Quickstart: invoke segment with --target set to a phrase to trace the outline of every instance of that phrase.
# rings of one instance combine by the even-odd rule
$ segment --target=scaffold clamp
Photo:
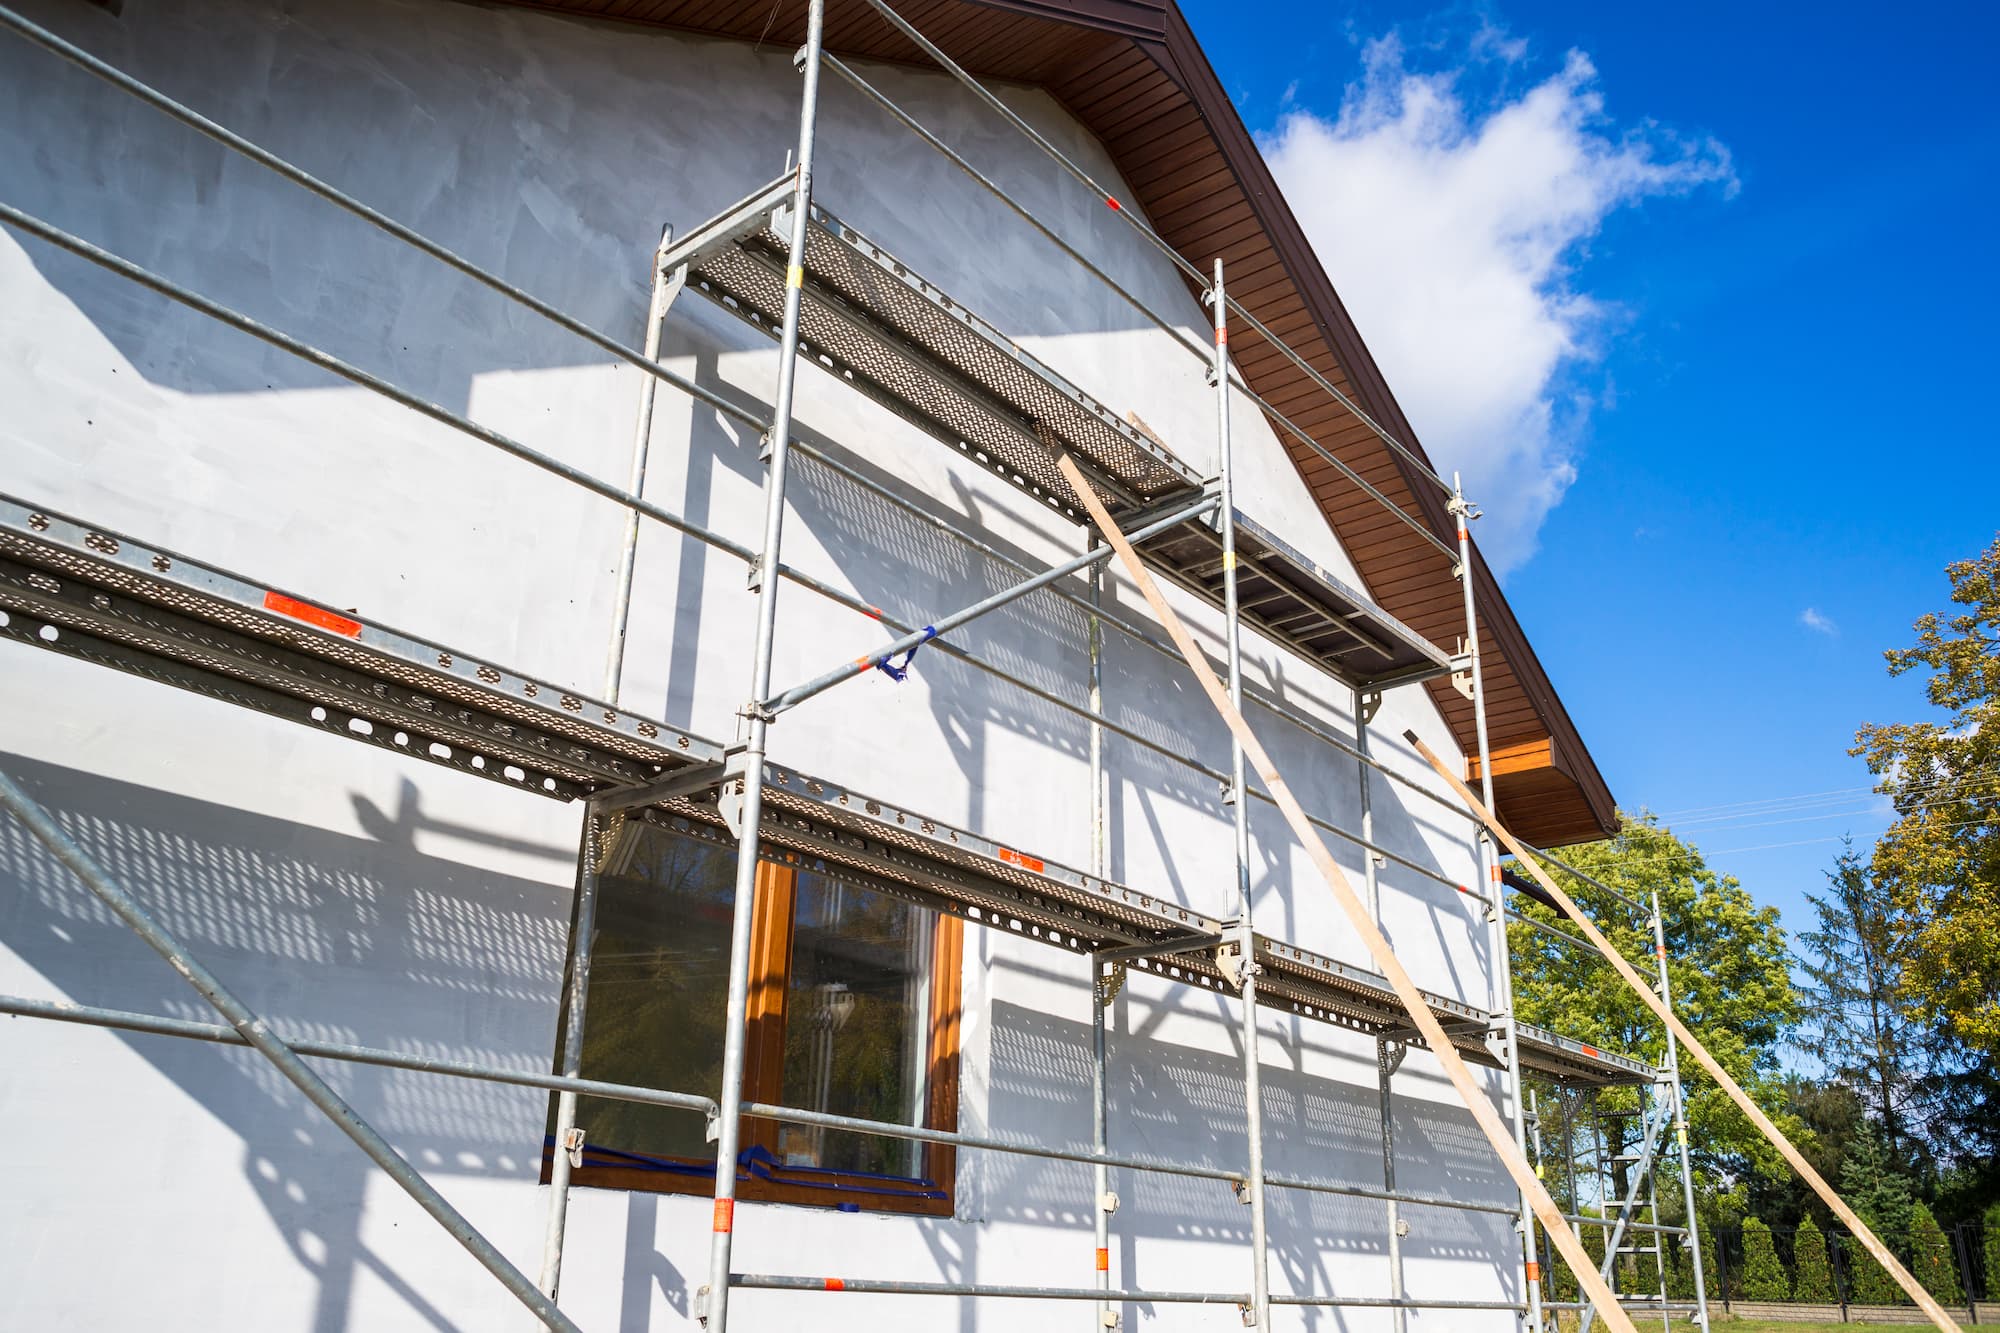
[[[573,1169],[583,1167],[583,1154],[586,1141],[585,1130],[579,1126],[574,1126],[565,1131],[562,1146]]]

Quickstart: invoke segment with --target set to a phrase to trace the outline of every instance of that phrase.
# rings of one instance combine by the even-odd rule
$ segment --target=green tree
[[[1742,1295],[1745,1300],[1773,1302],[1787,1300],[1790,1296],[1790,1286],[1776,1251],[1770,1228],[1758,1218],[1745,1218],[1742,1230],[1744,1249],[1744,1270],[1741,1282]]]
[[[1924,1086],[1921,1062],[1925,1031],[1902,996],[1888,898],[1873,881],[1849,839],[1828,875],[1829,892],[1806,895],[1815,915],[1814,928],[1799,933],[1800,967],[1809,980],[1803,989],[1806,1009],[1800,1044],[1841,1081],[1863,1093],[1893,1155],[1907,1149],[1906,1114]]]
[[[1913,1208],[1911,1235],[1911,1270],[1925,1290],[1943,1303],[1962,1302],[1964,1293],[1959,1279],[1957,1262],[1950,1243],[1930,1209],[1919,1201]]]
[[[1993,776],[2000,770],[2000,535],[1978,558],[1948,565],[1951,601],[1962,610],[1927,614],[1915,623],[1916,645],[1885,653],[1892,677],[1925,669],[1927,701],[1947,714],[1944,720],[1864,726],[1857,733],[1853,753],[1863,755],[1899,816],[1875,847],[1871,868],[1892,904],[1890,927],[1902,993],[1918,1017],[1937,1023],[1967,1048],[1991,1059],[2000,1053],[2000,803]]]
[[[1801,1223],[1794,1239],[1794,1299],[1805,1303],[1832,1304],[1837,1300],[1824,1234],[1808,1214]]]
[[[1896,1251],[1910,1231],[1916,1205],[1908,1179],[1898,1172],[1879,1133],[1872,1128],[1855,1140],[1842,1168],[1840,1193],[1885,1244]],[[1848,1261],[1852,1302],[1860,1304],[1892,1304],[1906,1299],[1899,1284],[1857,1243],[1849,1242],[1844,1253]]]
[[[1988,1300],[2000,1300],[2000,1203],[1994,1203],[1985,1210],[1983,1218],[1983,1244],[1982,1249],[1984,1298]]]
[[[1623,816],[1615,839],[1564,849],[1565,862],[1640,902],[1657,889],[1665,927],[1668,969],[1676,1011],[1729,1072],[1766,1106],[1783,1105],[1777,1082],[1779,1042],[1802,1013],[1776,908],[1759,908],[1738,881],[1708,868],[1697,848],[1678,838],[1651,815]],[[1598,1044],[1657,1063],[1664,1059],[1664,1031],[1641,1000],[1608,965],[1518,921],[1509,926],[1517,1011],[1522,1020],[1569,1033],[1588,1033]],[[1719,1089],[1698,1078],[1687,1086],[1690,1139],[1706,1175],[1738,1174],[1751,1165],[1773,1176],[1787,1170],[1776,1154]],[[1645,976],[1655,973],[1651,923],[1599,887],[1550,865],[1545,867]],[[1515,901],[1522,913],[1561,928],[1562,918],[1554,909],[1524,896]],[[1605,1094],[1605,1106],[1621,1110],[1634,1104],[1628,1091]],[[1614,1187],[1621,1195],[1628,1186],[1621,1165]],[[1795,1117],[1779,1116],[1788,1131],[1800,1129]],[[1631,1141],[1611,1144],[1614,1154],[1631,1149]],[[1637,1133],[1636,1119],[1624,1131]]]

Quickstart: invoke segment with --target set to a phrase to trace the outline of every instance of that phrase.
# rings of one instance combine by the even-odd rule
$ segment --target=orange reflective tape
[[[362,626],[360,622],[274,591],[266,591],[263,602],[266,609],[301,621],[319,628],[351,638],[359,636]]]
[[[1045,864],[1042,860],[1001,846],[997,852],[998,859],[1005,863],[1016,865],[1033,872],[1040,873],[1045,869]]]
[[[1096,1270],[1100,1272],[1108,1272],[1108,1248],[1099,1248],[1095,1250],[1096,1262]]]
[[[1501,867],[1496,863],[1490,867],[1490,878],[1496,884],[1502,883],[1503,875]]]
[[[824,1290],[831,1292],[840,1292],[845,1290],[844,1279],[831,1277],[824,1280]]]
[[[1593,1058],[1601,1058],[1603,1053],[1597,1048],[1587,1044],[1580,1043],[1583,1055]]]
[[[733,1211],[734,1201],[731,1197],[714,1200],[713,1225],[713,1232],[723,1234],[730,1233],[733,1229]]]
[[[1121,207],[1120,203],[1113,197],[1107,196],[1106,199],[1107,206],[1114,211],[1119,211]]]
[[[1218,326],[1215,331],[1215,340],[1218,346],[1226,346],[1228,341],[1228,331],[1226,326]]]
[[[1525,1267],[1527,1280],[1531,1282],[1539,1281],[1540,1275],[1540,1264],[1536,1261],[1531,1260],[1526,1262]]]

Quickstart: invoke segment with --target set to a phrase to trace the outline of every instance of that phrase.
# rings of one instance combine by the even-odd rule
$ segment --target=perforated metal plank
[[[721,759],[721,749],[711,742],[394,630],[8,497],[0,496],[0,602],[11,638],[171,683],[323,729],[337,729],[429,759],[522,785],[532,784],[550,795],[649,781],[671,769]]]
[[[1377,689],[1447,674],[1453,669],[1449,656],[1355,589],[1238,510],[1236,514],[1239,602],[1244,621],[1353,686]],[[1224,602],[1224,573],[1219,514],[1190,521],[1148,541],[1140,550],[1150,564],[1171,580],[1219,608]]]
[[[810,216],[801,305],[801,344],[807,355],[828,370],[1081,523],[1087,518],[1033,428],[1044,423],[1095,477],[1102,497],[1114,510],[1144,505],[1198,488],[1202,479],[1182,461],[825,209],[816,205]],[[661,257],[667,272],[686,266],[686,285],[775,337],[781,325],[792,203],[788,180],[762,189],[681,240]]]
[[[800,331],[803,353],[823,368],[1077,521],[1087,519],[1034,429],[1043,421],[1091,474],[1100,499],[1120,518],[1198,489],[1201,479],[1162,444],[1099,403],[822,207],[814,206],[803,277]],[[1244,617],[1276,640],[1354,685],[1376,689],[1450,672],[1444,652],[1254,520],[1237,514]],[[781,326],[792,189],[787,177],[751,195],[684,238],[662,257],[668,272],[685,267],[687,285],[775,338]],[[1161,573],[1219,606],[1222,582],[1219,532],[1212,520],[1195,520],[1148,543],[1144,553]]]
[[[1581,1082],[1604,1086],[1645,1084],[1655,1081],[1659,1072],[1639,1059],[1600,1048],[1532,1025],[1517,1023],[1517,1037],[1523,1067],[1570,1082]]]
[[[721,761],[723,747],[412,637],[13,499],[0,496],[0,637],[107,666],[559,800],[648,783],[675,769]],[[1224,923],[1165,899],[1055,863],[945,823],[772,764],[764,772],[766,852],[798,864],[832,868],[987,926],[1021,932],[1074,951],[1221,934]],[[1366,1033],[1399,1029],[1408,1020],[1385,979],[1322,955],[1258,936],[1267,1004]],[[1524,1026],[1523,1064],[1567,1081],[1645,1082],[1652,1071],[1629,1058]],[[725,838],[724,800],[741,796],[741,778],[719,789],[666,801],[647,815]],[[1214,989],[1230,989],[1213,955],[1189,954],[1139,962],[1149,972]],[[1488,1022],[1484,1012],[1445,997],[1425,997],[1442,1020]],[[1469,1058],[1492,1064],[1491,1053],[1476,1040],[1457,1043]]]

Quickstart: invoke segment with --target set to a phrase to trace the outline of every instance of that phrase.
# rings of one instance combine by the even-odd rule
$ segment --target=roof
[[[1223,259],[1233,297],[1420,458],[1421,445],[1178,7],[1170,0],[900,0],[897,12],[974,74],[1040,86],[1100,140],[1154,229],[1198,269]],[[1555,847],[1610,835],[1617,819],[1610,792],[1487,564],[1474,548],[1474,571],[1498,814],[1520,838]],[[1431,640],[1448,648],[1463,641],[1462,591],[1440,553],[1304,445],[1280,432],[1308,487],[1383,609]],[[1243,329],[1230,340],[1235,363],[1257,393],[1448,543],[1456,536],[1442,493],[1255,330]],[[701,0],[510,0],[526,7],[789,45],[804,41],[806,0]],[[930,61],[863,0],[827,0],[827,46],[839,54],[928,65]],[[1426,685],[1463,751],[1476,751],[1472,706],[1446,680]]]

